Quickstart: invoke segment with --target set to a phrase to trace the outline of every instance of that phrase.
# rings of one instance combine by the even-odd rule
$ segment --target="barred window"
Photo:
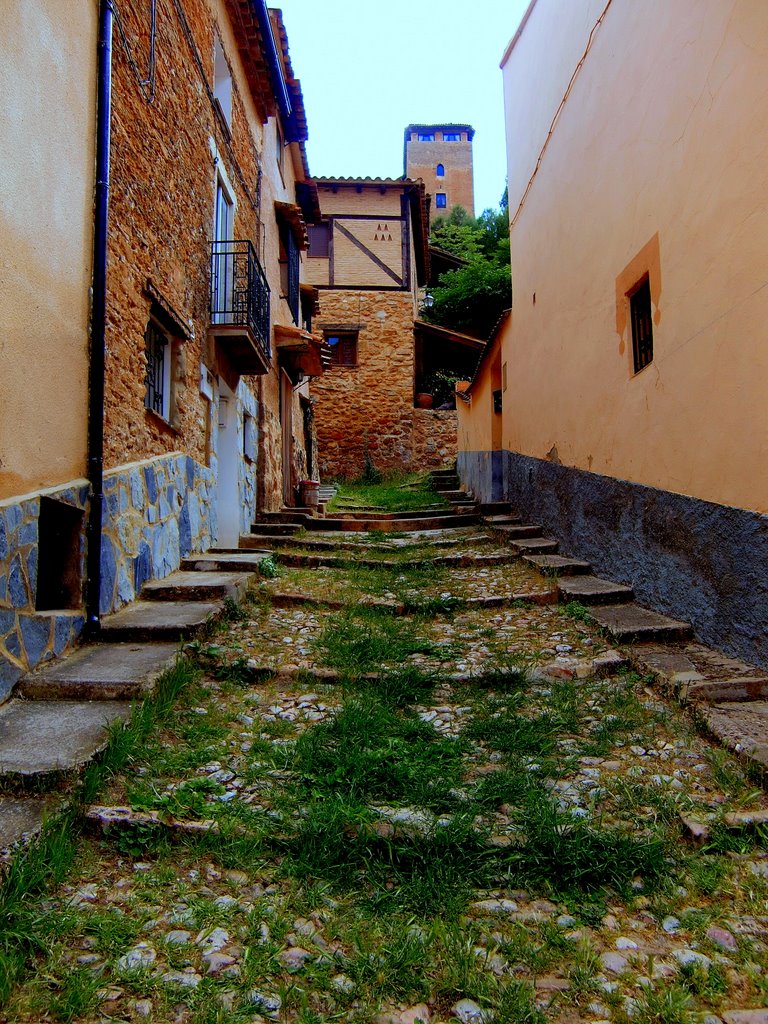
[[[145,333],[146,372],[145,407],[167,421],[170,420],[171,359],[171,346],[169,337],[155,320],[150,317]]]
[[[357,346],[358,336],[357,331],[333,334],[326,334],[325,340],[331,348],[331,359],[332,365],[341,366],[357,366]]]
[[[632,334],[634,372],[638,373],[653,360],[653,327],[650,285],[649,278],[645,277],[629,296]]]

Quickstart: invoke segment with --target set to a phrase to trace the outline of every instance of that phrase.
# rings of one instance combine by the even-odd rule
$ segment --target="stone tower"
[[[432,218],[447,216],[455,206],[461,206],[474,217],[473,164],[472,143],[474,132],[472,126],[464,124],[412,124],[406,127],[404,134],[404,172],[407,179],[423,179],[427,192],[433,196],[432,209]]]

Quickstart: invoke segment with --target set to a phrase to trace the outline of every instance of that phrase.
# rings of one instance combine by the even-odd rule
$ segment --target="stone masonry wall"
[[[412,464],[414,344],[413,335],[413,300],[410,292],[338,291],[324,290],[321,297],[321,315],[316,325],[321,331],[326,324],[360,325],[357,366],[333,366],[320,378],[313,381],[312,391],[315,401],[321,479],[340,477],[353,478],[363,471],[367,454],[378,469],[410,469]]]
[[[457,453],[457,414],[455,410],[435,410],[413,409],[413,448],[412,463],[414,469],[422,470],[446,467],[455,462]]]
[[[135,599],[148,579],[165,577],[179,567],[180,559],[195,551],[203,551],[210,547],[216,531],[215,508],[215,480],[212,472],[187,455],[175,454],[125,466],[106,475],[104,485],[105,499],[102,518],[102,568],[100,608],[103,615]]]
[[[321,302],[322,313],[317,325],[320,330],[327,324],[360,325],[357,366],[334,366],[312,384],[317,429],[321,478],[353,478],[363,473],[366,452],[377,469],[411,471],[433,468],[452,462],[456,456],[456,411],[414,410],[414,366],[413,299],[410,292],[338,291],[323,290]]]

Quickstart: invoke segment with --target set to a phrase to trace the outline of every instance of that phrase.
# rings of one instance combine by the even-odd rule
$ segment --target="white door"
[[[217,445],[218,470],[217,481],[217,513],[218,527],[217,546],[221,548],[238,548],[241,525],[238,473],[239,461],[239,436],[235,395],[220,377],[218,389],[219,395]]]
[[[214,218],[214,250],[212,266],[213,283],[212,294],[213,323],[227,323],[231,318],[233,293],[234,287],[234,261],[232,241],[233,237],[233,202],[221,179],[217,179]]]

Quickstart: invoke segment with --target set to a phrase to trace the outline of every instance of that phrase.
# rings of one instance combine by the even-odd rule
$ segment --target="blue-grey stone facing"
[[[542,525],[546,531],[559,539],[562,551],[591,562],[597,574],[634,586],[637,600],[660,611],[691,622],[699,639],[733,655],[768,669],[768,516],[715,503],[504,451],[504,495],[522,515]],[[459,459],[462,482],[482,475],[481,453],[462,453]]]
[[[457,459],[457,472],[464,487],[472,492],[481,502],[486,503],[504,500],[504,481],[503,477],[504,451],[485,451],[483,452],[459,452]]]

